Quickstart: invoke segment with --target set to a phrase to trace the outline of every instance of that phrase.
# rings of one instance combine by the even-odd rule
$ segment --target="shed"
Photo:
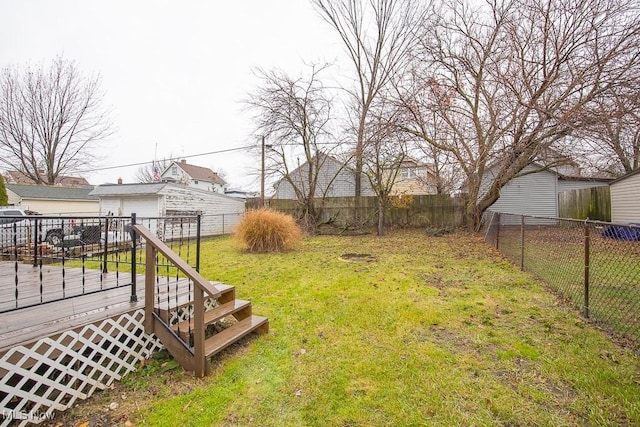
[[[640,223],[640,168],[627,174],[615,180],[610,183],[611,209],[612,222],[619,223]]]
[[[522,215],[553,217],[559,217],[558,194],[563,191],[608,185],[610,180],[581,177],[567,177],[551,169],[545,169],[535,163],[526,167],[521,174],[510,181],[500,190],[500,196],[488,210],[492,211]],[[494,178],[495,170],[491,169],[483,176],[483,185],[481,191],[487,191],[488,187]],[[520,219],[514,218],[508,219],[504,219],[508,224],[519,223]],[[548,224],[547,220],[529,220],[530,223]]]
[[[176,216],[187,216],[202,215],[202,235],[211,235],[222,234],[230,232],[243,216],[245,207],[244,200],[227,196],[221,194],[173,183],[139,183],[135,184],[111,184],[97,186],[91,194],[99,197],[100,215],[129,216],[134,213],[139,218],[160,218]],[[152,221],[148,223],[153,232],[158,232],[156,222]]]
[[[22,209],[36,212],[43,215],[53,215],[74,216],[81,215],[94,216],[98,214],[99,208],[98,196],[90,195],[94,188],[93,186],[81,187],[69,187],[38,185],[10,184],[6,184],[8,203]]]

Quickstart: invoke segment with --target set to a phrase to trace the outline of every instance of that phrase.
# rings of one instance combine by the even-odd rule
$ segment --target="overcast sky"
[[[116,132],[102,150],[103,166],[114,166],[154,160],[156,149],[158,159],[172,154],[185,156],[258,144],[251,136],[252,124],[248,113],[242,111],[242,100],[258,83],[251,70],[256,67],[267,69],[278,67],[293,75],[300,75],[304,61],[337,62],[342,55],[342,47],[337,36],[315,11],[308,0],[176,1],[0,0],[0,66],[48,63],[58,55],[76,61],[83,74],[100,73],[105,94],[105,105],[111,109]],[[244,151],[191,158],[187,162],[224,171],[231,186],[257,189],[256,178],[248,176],[256,171],[257,160]],[[133,182],[136,166],[83,174],[93,184],[115,182],[119,176],[126,182]]]

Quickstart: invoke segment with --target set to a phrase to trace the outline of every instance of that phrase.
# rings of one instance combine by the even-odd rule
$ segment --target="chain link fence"
[[[493,212],[486,212],[482,231],[485,241],[496,247],[507,259],[544,281],[574,306],[580,310],[584,316],[619,338],[637,351],[640,350],[640,226],[615,224],[596,221],[527,216]]]

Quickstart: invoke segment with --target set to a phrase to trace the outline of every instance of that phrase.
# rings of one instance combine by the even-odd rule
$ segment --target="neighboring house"
[[[22,172],[14,170],[10,170],[5,173],[5,180],[7,184],[37,185],[34,181]],[[81,177],[65,176],[61,176],[56,177],[55,184],[56,186],[69,187],[89,187],[90,185],[86,179]]]
[[[611,210],[612,222],[621,223],[629,223],[640,224],[640,168],[610,182]]]
[[[67,216],[86,215],[88,216],[97,215],[99,211],[98,197],[91,195],[93,186],[74,188],[57,186],[6,184],[8,199],[8,204],[18,207],[22,209],[36,212],[43,215],[60,215]]]
[[[411,195],[420,195],[437,194],[436,179],[435,175],[429,165],[419,163],[416,159],[407,158],[400,165],[396,179],[393,186],[392,193],[396,195],[402,194]]]
[[[239,221],[243,215],[245,207],[244,200],[227,196],[213,192],[173,183],[140,183],[136,184],[110,184],[97,186],[91,194],[99,198],[100,215],[131,216],[134,212],[144,225],[144,218],[155,218],[177,216],[194,216],[198,214],[202,214],[202,229],[203,235],[221,234],[230,231]],[[159,231],[154,228],[157,222],[153,220],[151,227],[153,232]]]
[[[319,153],[318,158],[321,163],[319,168],[316,187],[314,196],[317,198],[332,197],[353,197],[355,194],[355,181],[356,171],[331,156]],[[309,185],[309,163],[305,162],[289,174],[290,179],[295,183],[297,187],[303,189],[303,193],[308,193],[307,189]],[[274,184],[275,193],[273,198],[278,199],[298,199],[293,186],[285,177]],[[364,173],[361,176],[361,196],[371,196],[375,194],[368,178]]]
[[[526,167],[519,176],[513,179],[500,190],[500,196],[489,209],[491,211],[527,215],[557,217],[559,216],[558,201],[558,194],[563,191],[608,185],[611,180],[605,179],[565,176],[552,169],[543,169],[537,164],[533,164]],[[490,184],[495,177],[497,168],[491,168],[484,174],[480,193],[487,191]]]
[[[188,186],[206,191],[224,194],[228,184],[215,172],[208,168],[188,164],[185,159],[178,162],[174,161],[163,171],[160,177],[163,182],[167,182],[180,183]]]

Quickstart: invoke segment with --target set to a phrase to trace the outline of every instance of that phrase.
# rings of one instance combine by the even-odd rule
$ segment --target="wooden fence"
[[[465,219],[465,199],[460,197],[452,197],[448,195],[421,195],[417,196],[406,196],[393,198],[390,206],[385,214],[385,227],[427,227],[431,228],[458,227],[464,225]],[[328,198],[316,200],[316,205],[320,215],[319,224],[331,224],[337,227],[351,227],[356,228],[376,226],[377,222],[378,203],[376,197],[342,197],[338,198]],[[300,204],[295,200],[272,199],[265,202],[266,205],[276,210],[288,213],[298,218],[301,217]],[[255,206],[255,203],[248,203],[248,207]]]
[[[562,218],[587,219],[611,222],[611,205],[610,190],[609,186],[602,186],[584,189],[561,191],[558,195],[559,216]]]

